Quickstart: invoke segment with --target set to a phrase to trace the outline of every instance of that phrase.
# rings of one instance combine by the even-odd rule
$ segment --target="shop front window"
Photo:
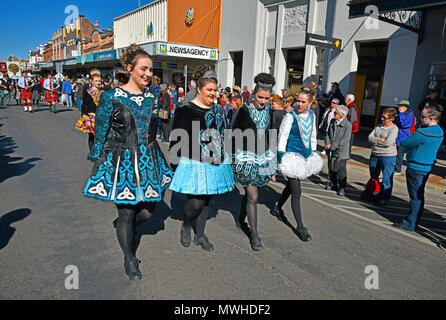
[[[430,69],[427,89],[426,92],[426,96],[428,91],[433,89],[438,90],[440,99],[442,100],[446,100],[446,63],[431,63]]]

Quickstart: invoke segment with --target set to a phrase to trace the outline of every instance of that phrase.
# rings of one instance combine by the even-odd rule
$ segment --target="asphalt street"
[[[366,169],[349,166],[349,187],[345,199],[323,189],[326,178],[326,167],[320,175],[304,182],[302,205],[304,222],[313,238],[312,242],[302,243],[292,230],[295,225],[289,202],[284,207],[289,223],[281,223],[269,213],[284,187],[280,180],[261,190],[259,198],[259,232],[265,251],[252,252],[247,236],[234,226],[244,191],[240,188],[212,200],[206,232],[216,249],[210,254],[195,246],[185,249],[179,244],[179,234],[185,197],[167,191],[153,218],[138,230],[142,236],[137,255],[142,261],[143,280],[136,282],[129,281],[124,272],[122,253],[116,238],[113,222],[117,217],[115,205],[84,197],[82,191],[93,166],[87,159],[87,136],[75,130],[74,125],[79,115],[78,110],[60,106],[57,114],[49,113],[47,107],[39,107],[34,114],[25,113],[18,106],[0,107],[0,299],[214,299],[218,300],[337,299],[444,299],[446,295],[446,221],[443,193],[427,193],[426,210],[420,234],[394,229],[390,224],[408,213],[408,197],[404,184],[395,184],[394,197],[389,207],[379,208],[359,201],[359,194],[368,178]],[[68,290],[65,285],[67,266],[76,266],[79,271],[79,289]],[[377,289],[366,289],[368,266],[377,266]]]

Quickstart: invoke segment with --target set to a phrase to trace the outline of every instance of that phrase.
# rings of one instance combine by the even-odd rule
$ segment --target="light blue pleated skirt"
[[[181,158],[180,162],[177,168],[173,179],[170,185],[169,189],[183,194],[198,195],[208,195],[223,194],[232,191],[234,188],[234,177],[229,158],[225,159],[224,163],[218,166],[200,162],[186,158]]]

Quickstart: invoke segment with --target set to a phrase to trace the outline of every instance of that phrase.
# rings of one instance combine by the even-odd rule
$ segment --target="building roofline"
[[[158,0],[154,1],[141,7],[129,12],[115,18],[113,18],[113,21],[115,21],[125,17],[138,11],[145,9],[147,7],[149,7],[165,0]]]

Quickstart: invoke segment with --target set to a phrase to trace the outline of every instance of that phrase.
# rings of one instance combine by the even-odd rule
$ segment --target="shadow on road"
[[[4,136],[0,136],[0,184],[9,178],[19,176],[26,174],[29,170],[35,166],[33,163],[43,159],[37,158],[31,158],[27,160],[17,163],[13,163],[23,159],[23,157],[11,157],[10,154],[14,153],[14,149],[17,148],[16,144],[12,138]]]
[[[0,250],[6,247],[13,236],[16,230],[15,228],[11,226],[13,224],[26,218],[33,212],[29,209],[19,209],[8,213],[4,215],[0,218]]]

